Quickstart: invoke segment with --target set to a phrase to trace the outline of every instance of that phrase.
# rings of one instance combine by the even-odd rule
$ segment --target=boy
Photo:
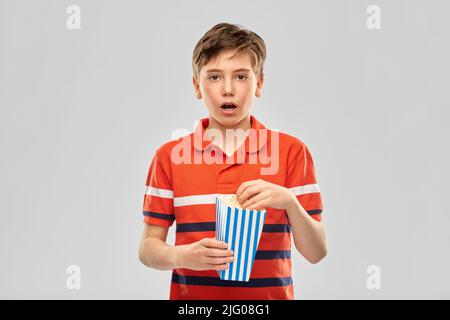
[[[143,208],[144,228],[139,250],[140,261],[147,266],[160,270],[173,270],[169,299],[295,299],[291,274],[291,232],[296,249],[311,263],[316,263],[326,256],[327,248],[325,231],[321,221],[322,203],[311,154],[305,144],[296,138],[287,134],[268,129],[250,113],[255,98],[261,95],[264,77],[263,66],[266,54],[265,43],[256,33],[228,23],[220,23],[209,30],[198,42],[193,53],[193,83],[197,99],[203,99],[210,117],[200,120],[193,133],[184,137],[165,143],[155,152],[147,177]],[[215,197],[219,194],[234,194],[242,207],[249,209],[266,209],[267,213],[249,282],[219,280],[216,270],[225,270],[233,259],[233,253],[225,243],[215,239]],[[166,244],[168,229],[176,219],[176,240],[174,246]],[[264,167],[269,157],[271,169]]]

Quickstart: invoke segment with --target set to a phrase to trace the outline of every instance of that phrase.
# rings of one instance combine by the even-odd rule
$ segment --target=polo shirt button
[[[212,156],[215,156],[215,150],[212,150],[211,153]]]

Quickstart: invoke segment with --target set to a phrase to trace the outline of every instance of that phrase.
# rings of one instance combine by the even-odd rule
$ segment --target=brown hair
[[[219,23],[206,32],[196,45],[193,52],[192,63],[194,76],[197,78],[202,67],[223,50],[231,49],[237,51],[230,59],[239,53],[245,51],[250,53],[253,69],[256,75],[259,75],[263,73],[263,66],[266,56],[266,48],[264,40],[257,34],[238,25],[226,23]]]

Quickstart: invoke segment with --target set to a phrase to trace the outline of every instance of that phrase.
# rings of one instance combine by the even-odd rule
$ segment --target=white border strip
[[[174,201],[174,207],[187,206],[191,205],[214,204],[216,203],[216,196],[221,195],[232,195],[230,194],[210,194],[196,195],[180,197],[174,197],[172,190],[154,188],[154,187],[146,186],[145,194],[159,197],[173,199]],[[320,191],[318,184],[311,184],[290,188],[290,190],[297,196],[310,193],[319,193]]]
[[[307,185],[301,186],[290,188],[290,190],[297,196],[310,193],[319,193],[320,191],[318,184],[311,184]]]
[[[147,186],[145,192],[145,194],[155,196],[164,198],[168,198],[172,199],[173,197],[173,191],[171,190],[164,189],[160,189],[149,186]]]
[[[206,194],[202,195],[196,195],[180,197],[175,197],[174,200],[174,207],[186,206],[193,205],[214,204],[216,203],[216,196],[221,195],[232,195],[230,194]]]

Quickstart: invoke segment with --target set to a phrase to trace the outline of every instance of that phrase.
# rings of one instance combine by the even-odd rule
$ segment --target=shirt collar
[[[245,149],[247,153],[251,153],[259,151],[263,148],[267,141],[267,130],[265,126],[260,122],[252,115],[250,115],[251,128],[249,136],[246,137],[245,144]],[[212,140],[204,136],[204,131],[208,126],[209,122],[209,118],[201,118],[198,122],[195,128],[194,133],[194,147],[198,150],[203,151],[209,148],[213,144]],[[249,143],[250,137],[252,141],[257,141],[257,143]],[[260,129],[265,129],[266,132],[260,133]]]

